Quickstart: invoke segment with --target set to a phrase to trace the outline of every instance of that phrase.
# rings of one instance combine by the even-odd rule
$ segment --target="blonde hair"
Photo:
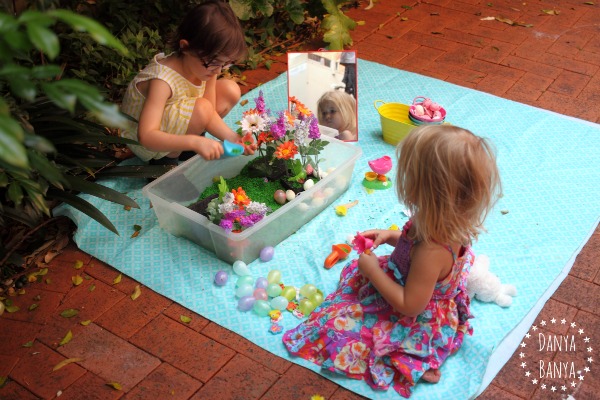
[[[427,125],[413,129],[397,148],[398,161],[396,190],[399,198],[412,214],[415,239],[427,242],[435,241],[446,244],[453,243],[467,244],[478,237],[479,233],[484,230],[483,223],[488,213],[501,194],[501,182],[492,145],[485,139],[477,136],[468,130],[450,125]]]
[[[319,99],[317,104],[318,114],[317,116],[320,124],[325,118],[324,113],[326,104],[331,103],[335,104],[339,111],[344,125],[337,130],[341,132],[345,130],[348,130],[354,134],[356,133],[357,129],[356,102],[355,98],[346,92],[334,90],[331,90],[324,93]]]

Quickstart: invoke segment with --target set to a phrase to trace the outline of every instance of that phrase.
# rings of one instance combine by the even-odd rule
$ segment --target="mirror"
[[[288,53],[288,97],[295,97],[317,116],[322,133],[346,141],[358,141],[357,84],[357,62],[356,51],[332,51],[292,52]]]

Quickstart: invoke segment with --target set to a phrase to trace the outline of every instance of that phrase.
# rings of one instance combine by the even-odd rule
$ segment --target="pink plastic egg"
[[[274,194],[274,199],[278,204],[282,205],[286,203],[286,196],[284,191],[280,189],[278,190],[276,190]]]

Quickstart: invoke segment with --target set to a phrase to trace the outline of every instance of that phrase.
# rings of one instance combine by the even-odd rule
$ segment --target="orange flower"
[[[287,120],[287,124],[291,127],[294,127],[295,117],[287,110],[286,109],[285,114]]]
[[[239,186],[238,189],[232,189],[232,192],[234,196],[234,204],[238,205],[239,206],[248,205],[250,202],[250,200],[243,189]]]
[[[291,98],[290,96],[290,101],[298,112],[306,116],[308,116],[312,115],[312,113],[303,103],[299,101],[296,97],[292,96]]]
[[[245,149],[249,149],[256,150],[258,146],[255,142],[253,135],[250,131],[242,137],[241,142]]]
[[[271,135],[269,133],[265,132],[261,132],[258,137],[257,145],[259,146],[263,143],[268,143],[272,141],[273,141],[273,139]]]
[[[297,146],[292,142],[294,141],[289,141],[279,145],[274,154],[275,157],[279,159],[291,159],[297,154],[298,150]]]

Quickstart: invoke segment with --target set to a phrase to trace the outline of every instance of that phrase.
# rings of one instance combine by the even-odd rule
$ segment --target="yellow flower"
[[[326,399],[322,396],[318,394],[314,394],[316,395],[311,396],[310,400],[324,400]]]

